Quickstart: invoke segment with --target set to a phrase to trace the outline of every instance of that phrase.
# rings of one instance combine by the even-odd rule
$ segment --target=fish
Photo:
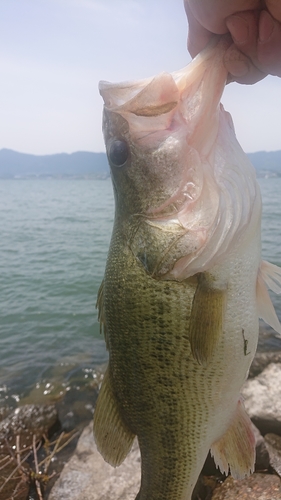
[[[120,83],[100,82],[99,89],[104,102],[103,130],[115,197],[115,217],[104,277],[98,296],[99,319],[109,353],[109,360],[95,408],[93,427],[97,447],[106,462],[116,467],[124,461],[137,437],[141,455],[141,484],[136,500],[189,500],[210,449],[221,472],[240,479],[254,472],[255,456],[255,440],[250,419],[246,413],[240,393],[257,347],[260,316],[280,334],[281,328],[267,289],[281,293],[281,268],[261,260],[261,220],[262,202],[254,168],[238,143],[230,114],[225,111],[220,101],[228,76],[223,63],[224,54],[231,42],[227,36],[217,37],[189,64],[181,70],[137,81]]]

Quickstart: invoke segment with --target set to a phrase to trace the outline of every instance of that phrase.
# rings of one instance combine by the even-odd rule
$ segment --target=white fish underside
[[[281,292],[281,269],[261,260],[260,228],[261,220],[261,199],[254,169],[236,140],[231,118],[219,102],[227,76],[223,63],[223,55],[229,41],[223,38],[216,46],[208,47],[183,70],[138,82],[118,84],[100,83],[100,91],[105,103],[105,138],[109,159],[111,145],[117,139],[125,139],[130,146],[130,162],[120,167],[111,166],[116,195],[116,220],[104,283],[99,300],[100,318],[105,328],[110,357],[108,372],[102,387],[94,417],[94,433],[99,450],[107,461],[115,466],[120,464],[128,452],[135,434],[139,439],[142,455],[142,486],[137,500],[168,500],[173,491],[173,500],[189,500],[209,448],[222,472],[230,472],[236,478],[243,478],[254,470],[255,448],[251,424],[245,412],[239,395],[255,353],[258,339],[258,317],[262,318],[281,334],[281,328],[268,293],[267,286],[277,293]],[[147,323],[153,294],[144,303],[142,317],[134,297],[136,283],[143,294],[155,285],[157,299],[166,287],[171,295],[171,313],[179,316],[179,326],[185,313],[188,318],[185,345],[182,339],[170,341],[179,348],[177,370],[173,375],[173,389],[164,394],[172,400],[175,395],[175,407],[172,411],[153,391],[134,401],[133,378],[143,377],[137,382],[144,392],[152,381],[156,388],[162,365],[154,352],[155,373],[148,374],[143,368],[149,362],[150,338],[142,324]],[[160,456],[165,432],[175,436],[175,440],[169,444],[171,457],[175,452],[174,462],[167,467],[174,471],[174,486],[167,483],[165,492],[160,490],[167,478],[151,474],[149,470],[165,471],[164,458]],[[150,428],[161,412],[168,421],[162,418],[163,432],[155,433],[155,442],[139,422],[136,409],[151,398],[155,407],[142,416]],[[169,426],[169,416],[175,409],[182,419],[177,430]],[[126,211],[126,199],[130,200],[131,185],[136,201],[136,208],[129,206],[130,215]],[[129,368],[122,373],[122,353],[118,352],[119,338],[123,350],[130,356],[123,361]],[[147,342],[134,353],[133,349],[141,336]],[[167,367],[174,351],[167,346]],[[184,472],[177,472],[177,462],[183,462]],[[161,333],[161,317],[153,326]],[[183,433],[183,450],[179,444],[181,428]],[[177,299],[183,289],[187,299]],[[163,312],[163,322],[169,326],[169,321]],[[127,187],[124,195],[124,178]],[[178,442],[178,458],[175,451]]]

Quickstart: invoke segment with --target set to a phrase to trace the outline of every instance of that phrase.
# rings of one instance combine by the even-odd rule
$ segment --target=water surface
[[[38,394],[53,395],[62,390],[70,390],[74,386],[78,388],[96,376],[94,368],[108,359],[103,339],[100,335],[95,306],[97,293],[103,274],[110,238],[114,211],[113,194],[110,180],[50,180],[0,180],[0,334],[0,405],[8,402],[33,398]],[[263,198],[263,213],[262,228],[263,258],[281,266],[281,178],[259,179]],[[272,331],[262,323],[260,349],[281,349],[281,344]],[[273,302],[281,319],[281,296],[273,295]]]

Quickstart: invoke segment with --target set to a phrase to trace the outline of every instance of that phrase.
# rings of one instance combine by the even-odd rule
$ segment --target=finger
[[[266,11],[262,11],[259,20],[259,37],[257,45],[257,66],[262,70],[269,74],[281,76],[281,23],[276,20]]]
[[[245,12],[240,12],[227,18],[226,23],[237,49],[241,51],[252,63],[249,68],[251,74],[257,74],[254,78],[258,78],[258,72],[253,70],[255,68],[262,74],[269,74],[281,76],[281,23],[273,19],[271,15],[266,11],[249,11]]]
[[[281,3],[280,1],[272,0],[266,0],[266,6],[268,11],[272,16],[275,19],[280,22],[281,22]]]
[[[194,57],[206,47],[213,35],[213,34],[203,27],[197,20],[194,16],[187,1],[184,4],[189,26],[187,44],[188,50],[191,56]]]
[[[267,74],[256,64],[257,60],[258,23],[259,21],[259,11],[255,10],[256,11],[250,11],[240,12],[227,18],[226,23],[232,37],[234,43],[226,52],[224,61],[226,68],[232,76],[233,79],[239,83],[248,84],[253,84],[263,79]]]
[[[237,12],[236,14],[229,16],[226,20],[227,27],[232,37],[233,41],[239,50],[245,54],[252,59],[257,59],[258,22],[259,24],[259,13],[258,9],[253,11]]]
[[[238,50],[235,44],[232,44],[228,49],[225,54],[224,59],[224,64],[226,68],[229,73],[228,81],[235,81],[242,84],[253,84],[265,78],[266,74],[259,70],[245,54]]]
[[[193,15],[204,28],[213,33],[218,34],[224,34],[227,32],[226,21],[225,23],[226,18],[236,12],[253,10],[261,8],[261,0],[213,0],[184,0],[185,8],[193,13]]]

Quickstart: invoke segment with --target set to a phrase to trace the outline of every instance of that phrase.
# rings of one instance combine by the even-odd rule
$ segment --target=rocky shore
[[[48,435],[53,433],[56,427],[59,426],[57,410],[54,405],[41,406],[37,405],[25,405],[16,409],[0,422],[0,498],[3,500],[25,499],[29,498],[30,487],[33,479],[35,489],[42,491],[39,482],[43,476],[42,469],[47,472],[45,467],[38,467],[38,453],[40,444],[48,442]],[[31,456],[35,465],[33,469],[31,465]]]
[[[252,476],[241,481],[234,480],[230,477],[226,478],[218,472],[210,456],[206,462],[194,493],[194,500],[281,500],[281,352],[270,352],[266,353],[257,353],[251,369],[250,376],[243,389],[243,394],[245,406],[255,426],[257,459],[255,472]],[[76,449],[71,459],[65,466],[59,478],[50,493],[49,500],[134,500],[139,488],[140,478],[140,455],[136,441],[131,453],[120,467],[115,469],[104,462],[96,449],[92,433],[92,424],[89,424],[84,430],[80,438]]]
[[[58,414],[55,406],[26,405],[16,409],[0,422],[0,499],[5,500],[13,499],[84,500],[134,500],[138,490],[140,481],[140,455],[136,440],[131,453],[120,467],[115,469],[105,463],[96,449],[92,433],[92,423],[87,424],[80,436],[71,458],[67,457],[65,464],[58,478],[56,457],[70,446],[71,433],[65,433],[59,426]],[[249,378],[243,388],[244,405],[255,427],[257,460],[255,474],[241,481],[235,481],[230,476],[226,478],[219,473],[209,455],[207,459],[193,496],[194,500],[281,500],[281,351],[278,352],[257,353],[251,368]],[[55,474],[57,479],[51,490],[46,485]]]

